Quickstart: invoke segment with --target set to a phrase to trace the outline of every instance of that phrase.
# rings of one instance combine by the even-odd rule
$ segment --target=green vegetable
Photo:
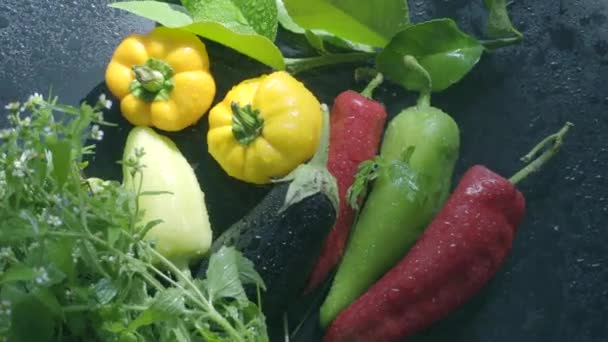
[[[398,33],[378,56],[376,62],[378,70],[409,90],[420,91],[425,88],[425,81],[416,73],[409,73],[407,69],[402,67],[403,57],[409,55],[415,57],[422,66],[430,75],[432,82],[432,90],[436,92],[444,90],[464,77],[479,61],[484,49],[480,42],[459,30],[455,22],[450,19],[439,19],[411,26]]]
[[[110,341],[188,341],[205,339],[215,341],[268,341],[264,316],[258,307],[245,296],[242,284],[255,283],[258,287],[265,288],[252,264],[233,248],[220,249],[209,258],[212,265],[204,279],[193,279],[156,250],[150,242],[142,238],[144,232],[159,222],[142,221],[143,213],[137,206],[137,198],[167,195],[128,191],[118,182],[93,178],[83,179],[87,159],[94,155],[94,145],[84,145],[84,141],[99,140],[104,136],[101,127],[108,125],[103,119],[102,109],[111,105],[103,96],[95,106],[83,104],[78,108],[61,105],[35,94],[24,104],[14,103],[7,105],[10,127],[0,130],[0,220],[3,224],[0,230],[0,336],[10,341],[50,341],[77,340]],[[138,157],[124,162],[138,179],[145,168]]]
[[[357,220],[329,293],[321,308],[320,316],[321,324],[326,327],[344,309],[362,294],[401,258],[413,244],[448,197],[453,169],[458,156],[459,144],[459,128],[451,117],[439,109],[430,106],[429,95],[431,86],[429,76],[410,55],[404,64],[409,73],[421,74],[428,81],[417,105],[404,110],[391,120],[384,135],[380,157],[376,161],[377,167],[364,162],[360,170],[363,176],[375,178],[372,189]],[[351,197],[365,190],[365,182],[354,181],[358,188],[351,189]],[[358,202],[351,198],[350,203]]]
[[[205,203],[204,196],[193,169],[174,143],[168,138],[157,134],[153,129],[146,127],[135,127],[130,132],[126,142],[123,159],[126,160],[138,158],[143,166],[138,174],[129,162],[123,165],[123,180],[125,188],[135,192],[139,191],[144,194],[157,193],[153,195],[140,196],[138,200],[138,208],[143,211],[143,222],[156,222],[145,234],[144,238],[152,241],[159,252],[181,269],[187,269],[188,264],[201,258],[209,249],[212,239],[212,232]]]
[[[250,0],[246,1],[226,0],[184,0],[182,6],[155,1],[130,1],[111,3],[111,7],[122,9],[137,15],[157,22],[171,28],[180,28],[227,46],[276,69],[285,69],[285,64],[281,52],[273,42],[275,38],[278,23],[276,5],[274,0]]]
[[[344,0],[311,0],[307,1],[293,0],[284,0],[285,6],[293,22],[303,28],[311,30],[323,30],[347,40],[376,47],[384,47],[390,40],[394,34],[409,24],[409,11],[407,1],[403,0],[385,0],[380,3],[376,1]]]

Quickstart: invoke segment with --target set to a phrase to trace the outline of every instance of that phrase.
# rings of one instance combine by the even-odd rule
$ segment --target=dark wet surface
[[[462,136],[461,157],[457,165],[455,181],[473,164],[481,163],[508,177],[520,167],[518,160],[535,142],[558,129],[568,120],[575,124],[560,155],[539,174],[524,182],[520,187],[527,197],[527,214],[518,232],[513,252],[506,265],[485,290],[457,312],[411,340],[419,342],[448,341],[607,341],[608,337],[608,110],[608,2],[602,0],[516,1],[511,6],[514,23],[527,36],[523,44],[486,55],[470,75],[444,93],[434,96],[434,104],[452,115],[460,125]],[[1,0],[0,5],[0,103],[2,107],[11,100],[24,99],[33,92],[47,93],[50,88],[64,102],[75,104],[88,96],[92,99],[104,91],[103,72],[114,48],[129,32],[144,32],[152,27],[152,23],[106,7],[110,0]],[[206,192],[210,214],[217,230],[222,230],[253,207],[267,190],[228,179],[205,150],[206,119],[197,127],[172,135],[196,169],[202,186]],[[468,32],[479,37],[483,32],[484,18],[481,1],[453,0],[411,1],[410,5],[417,21],[431,17],[452,16]],[[234,84],[243,79],[257,75],[266,68],[214,44],[209,44],[214,74],[218,83],[218,100]],[[108,129],[90,174],[119,179],[120,168],[113,162],[121,157],[123,143],[129,128],[115,110],[107,117],[122,124],[119,129]],[[302,74],[301,78],[323,102],[328,102],[344,89],[363,87],[352,82],[352,68],[345,67]],[[384,86],[377,93],[392,115],[413,103],[413,97],[396,87]],[[311,336],[302,336],[301,341],[312,340]],[[0,124],[6,123],[4,116],[0,116]]]

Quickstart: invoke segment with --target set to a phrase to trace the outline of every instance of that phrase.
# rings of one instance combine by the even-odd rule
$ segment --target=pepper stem
[[[373,91],[383,82],[383,76],[381,73],[377,73],[376,75],[369,83],[366,87],[360,94],[365,97],[369,99],[372,99],[373,95]]]
[[[509,181],[514,184],[518,184],[529,175],[540,170],[540,168],[554,156],[555,156],[562,146],[563,140],[570,128],[574,126],[571,122],[567,122],[559,131],[545,138],[538,144],[527,154],[520,159],[529,164],[509,178]],[[541,154],[536,159],[532,160],[541,150],[546,148],[546,150]]]
[[[174,74],[174,71],[169,64],[161,60],[155,58],[151,58],[141,65],[134,65],[132,68],[135,78],[130,86],[131,93],[135,96],[147,102],[150,102],[160,100],[167,100],[174,85],[172,78]]]
[[[420,95],[417,102],[417,107],[426,107],[430,106],[430,102],[432,89],[432,80],[427,70],[421,65],[419,63],[415,57],[410,55],[403,56],[403,62],[406,68],[416,74],[420,78],[415,81],[417,87],[420,91]]]
[[[143,88],[150,92],[158,92],[162,87],[164,83],[165,79],[162,73],[149,67],[145,65],[139,65],[132,68],[135,74],[136,78],[141,84]]]
[[[308,165],[313,165],[321,167],[326,167],[328,161],[329,145],[330,125],[329,114],[329,110],[327,104],[322,104],[322,124],[320,141],[317,149],[314,155],[310,161]]]
[[[260,115],[260,111],[252,108],[251,104],[242,107],[236,102],[232,102],[231,107],[233,115],[232,118],[232,131],[234,136],[239,143],[243,145],[248,145],[261,135],[264,127],[264,120]]]

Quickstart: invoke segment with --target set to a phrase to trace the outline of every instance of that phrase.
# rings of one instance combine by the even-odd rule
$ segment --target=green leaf
[[[489,16],[487,26],[487,35],[492,38],[516,37],[523,38],[523,36],[513,25],[509,17],[506,0],[484,0],[484,2],[489,11]]]
[[[289,15],[282,0],[276,0],[279,23],[287,30],[297,34],[304,34],[307,32],[311,32],[315,36],[321,40],[321,42],[326,42],[340,48],[368,52],[372,52],[375,50],[371,46],[364,44],[357,43],[338,37],[323,30],[306,30],[295,23]],[[316,42],[311,42],[309,38],[309,42],[314,48]]]
[[[276,0],[276,3],[278,15],[278,20],[281,25],[286,29],[294,33],[300,34],[304,34],[306,30],[301,27],[293,21],[287,10],[283,1],[281,0]]]
[[[191,24],[193,21],[183,6],[156,1],[128,1],[124,2],[116,2],[109,5],[111,7],[124,10],[134,14],[157,22],[168,27],[176,27],[185,26]]]
[[[0,283],[1,284],[20,281],[30,281],[34,279],[39,274],[34,268],[21,264],[16,264],[10,268],[3,274],[1,278]]]
[[[207,290],[212,301],[222,298],[233,298],[243,302],[248,301],[240,278],[238,265],[240,261],[238,257],[240,253],[232,247],[222,247],[219,251],[213,254],[210,258],[208,268],[206,272],[207,280]]]
[[[41,303],[45,305],[48,310],[56,317],[63,318],[64,314],[61,305],[55,295],[47,288],[36,288],[32,293]]]
[[[514,27],[509,17],[506,0],[484,0],[484,2],[489,11],[489,16],[486,31],[487,36],[494,39],[493,41],[484,42],[485,46],[492,49],[514,44],[520,42],[523,38],[523,34]]]
[[[244,284],[252,284],[258,286],[263,290],[267,290],[265,284],[261,276],[257,272],[252,261],[244,257],[242,254],[237,252],[236,257],[236,265],[238,269],[240,281]]]
[[[278,22],[278,15],[275,0],[182,0],[183,5],[191,15],[195,22],[214,22],[223,24],[234,32],[247,33],[256,33],[273,41],[276,37]]]
[[[71,155],[72,143],[68,140],[58,139],[56,135],[50,135],[46,137],[46,143],[50,151],[51,151],[53,168],[52,173],[53,178],[56,180],[59,187],[63,186],[67,180],[70,172],[70,168],[72,164],[72,153]]]
[[[281,70],[285,69],[285,63],[282,53],[274,43],[269,39],[263,36],[258,35],[254,33],[241,33],[230,30],[229,28],[219,23],[207,21],[208,22],[198,22],[182,28],[185,30],[217,42],[233,49],[256,60],[276,69]]]
[[[25,297],[20,301],[12,304],[12,309],[10,330],[9,334],[8,341],[51,341],[56,340],[55,335],[55,330],[57,322],[49,308],[37,298],[33,295]]]
[[[107,278],[101,278],[94,286],[95,294],[98,302],[103,305],[108,304],[116,295],[118,291],[114,285],[113,285],[111,280]]]
[[[164,3],[156,1],[132,1],[115,3],[110,6],[125,10],[142,17],[155,21],[164,26],[172,28],[180,28],[224,45],[276,69],[282,70],[286,67],[282,54],[272,40],[265,36],[257,33],[254,28],[250,27],[242,12],[234,12],[226,13],[209,11],[209,14],[202,10],[202,1],[185,1],[197,20],[193,20],[184,7]],[[217,11],[221,9],[221,1],[211,0]],[[253,11],[253,7],[247,6],[248,10]],[[238,2],[247,3],[243,0],[239,0]],[[276,12],[275,14],[275,28],[276,26]],[[231,6],[237,7],[233,3]],[[229,21],[233,19],[238,21]]]
[[[329,52],[325,49],[324,42],[323,38],[314,32],[310,30],[306,30],[304,34],[307,40],[312,47],[321,55],[328,54]]]
[[[421,86],[420,77],[417,73],[411,73],[409,69],[403,66],[404,56],[413,56],[418,62],[430,75],[432,82],[432,90],[436,92],[444,90],[453,84],[461,80],[479,61],[484,49],[480,42],[459,30],[455,22],[450,19],[438,19],[411,26],[398,33],[378,56],[376,60],[377,68],[383,73],[409,90],[420,91]]]
[[[51,240],[47,241],[47,252],[49,261],[53,264],[64,274],[65,274],[70,281],[74,281],[75,277],[75,273],[74,264],[72,256],[72,252],[74,247],[74,241],[71,239],[63,239],[59,240]]]
[[[394,34],[409,24],[409,9],[406,0],[365,1],[355,0],[311,0],[307,1],[295,0],[284,0],[285,6],[293,22],[303,28],[313,30],[323,30],[341,38],[355,42],[370,45],[376,47],[384,47]]]
[[[140,327],[162,321],[165,321],[175,319],[185,310],[183,293],[181,290],[174,288],[170,288],[156,294],[150,307],[143,312],[133,321],[128,325],[128,330],[133,331]]]

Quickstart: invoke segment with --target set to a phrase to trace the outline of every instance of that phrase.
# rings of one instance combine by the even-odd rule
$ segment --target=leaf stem
[[[321,56],[305,58],[285,58],[286,67],[287,71],[294,75],[306,71],[316,68],[333,65],[347,63],[355,63],[368,61],[376,55],[375,53],[361,52],[353,52],[351,53],[333,54]]]
[[[540,170],[540,168],[559,152],[565,136],[568,132],[570,128],[574,126],[571,122],[567,122],[559,131],[545,138],[538,144],[527,154],[521,159],[525,162],[529,162],[529,164],[519,171],[514,174],[509,180],[512,184],[517,184],[531,174]],[[532,161],[531,161],[543,148],[547,148],[542,154]]]

